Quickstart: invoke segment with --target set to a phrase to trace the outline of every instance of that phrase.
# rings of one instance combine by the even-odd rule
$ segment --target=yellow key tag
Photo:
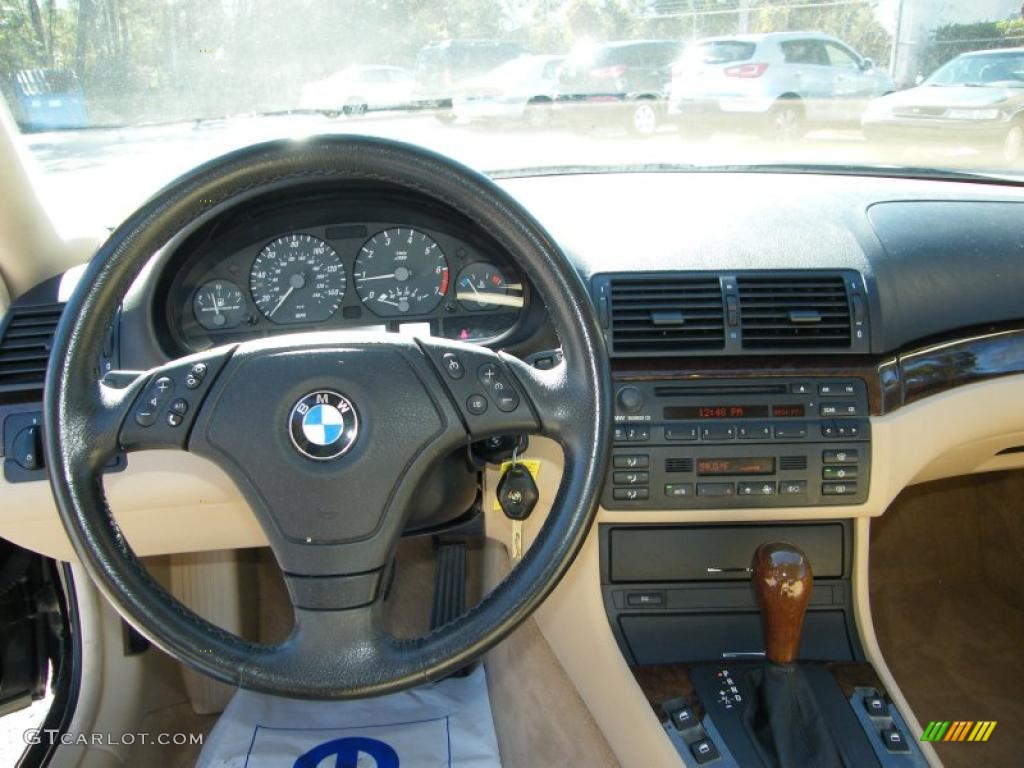
[[[503,462],[500,467],[499,476],[499,480],[515,464],[523,466],[528,470],[535,483],[538,483],[539,472],[541,465],[541,461],[536,459],[528,460],[518,459],[514,461],[511,460]],[[493,511],[498,512],[502,511],[501,507],[497,499],[497,495],[495,494],[493,505]]]

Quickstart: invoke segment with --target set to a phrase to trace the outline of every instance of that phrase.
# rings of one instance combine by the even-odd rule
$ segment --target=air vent
[[[802,455],[800,456],[783,456],[779,458],[779,470],[806,470],[808,461],[806,455]]]
[[[694,463],[692,458],[665,458],[665,473],[688,473],[693,471]]]
[[[722,350],[725,341],[723,309],[720,282],[717,277],[666,277],[653,275],[649,278],[617,278],[611,281],[610,297],[611,338],[615,354],[653,354],[700,350]]]
[[[63,304],[48,304],[36,306],[15,307],[10,310],[0,331],[0,394],[15,393],[42,392],[50,352],[52,339],[63,308]]]
[[[774,276],[738,276],[740,316],[743,348],[748,349],[843,349],[851,346],[851,320],[845,282],[841,275]]]

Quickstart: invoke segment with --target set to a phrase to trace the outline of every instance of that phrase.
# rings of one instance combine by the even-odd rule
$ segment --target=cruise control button
[[[647,500],[649,497],[649,489],[645,487],[637,487],[633,488],[617,488],[613,489],[613,500],[628,501]]]
[[[510,412],[515,410],[519,404],[519,397],[513,392],[509,392],[495,397],[497,408],[503,412]]]
[[[473,394],[468,397],[466,403],[466,408],[471,414],[480,415],[487,411],[488,405],[487,399],[483,395],[477,394]]]
[[[185,378],[185,384],[188,389],[195,389],[200,386],[207,372],[207,367],[205,363],[197,363],[192,365]]]
[[[136,409],[135,416],[136,423],[143,427],[149,427],[155,424],[161,410],[173,393],[174,386],[173,381],[168,377],[164,376],[158,378],[150,384]]]
[[[446,373],[451,379],[456,380],[462,379],[465,373],[464,367],[460,359],[455,353],[449,352],[442,355],[442,365]]]

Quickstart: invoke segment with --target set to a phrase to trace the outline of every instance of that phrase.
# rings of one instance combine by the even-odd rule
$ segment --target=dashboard
[[[165,347],[173,352],[196,351],[223,343],[310,330],[378,330],[479,342],[511,338],[525,316],[531,289],[500,247],[477,229],[443,208],[415,198],[364,190],[357,193],[313,195],[276,203],[257,202],[205,226],[173,248],[162,271],[154,303],[154,326]]]

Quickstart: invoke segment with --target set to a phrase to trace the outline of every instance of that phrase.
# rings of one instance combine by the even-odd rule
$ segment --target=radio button
[[[777,487],[775,483],[762,481],[763,482],[741,482],[737,484],[737,491],[739,496],[765,496],[776,495],[777,491]]]
[[[858,422],[854,420],[840,420],[835,423],[837,435],[840,437],[857,437],[860,432],[860,426]]]
[[[807,488],[807,481],[803,480],[796,480],[794,481],[784,481],[779,483],[779,491],[780,495],[805,495]]]
[[[667,428],[664,431],[665,439],[669,441],[690,441],[698,439],[698,429],[696,425]]]
[[[649,455],[615,455],[613,458],[613,465],[615,469],[645,469],[649,467]]]
[[[790,424],[780,425],[774,427],[774,435],[776,439],[785,439],[804,438],[807,434],[807,427],[806,423],[794,423]]]
[[[767,424],[751,424],[749,425],[740,425],[737,432],[739,439],[756,440],[763,440],[771,438],[771,427]]]
[[[811,383],[801,382],[799,383],[791,383],[789,389],[791,394],[811,394],[813,390]]]
[[[628,413],[637,413],[642,409],[644,402],[644,398],[642,393],[637,387],[631,386],[627,386],[620,389],[617,394],[617,404],[622,411]]]
[[[677,483],[673,484],[666,484],[664,487],[664,493],[666,497],[673,497],[677,498],[682,497],[692,497],[694,494],[694,485],[691,483]]]
[[[831,416],[858,416],[856,404],[851,402],[834,402],[832,403],[824,403],[819,406],[819,414],[824,417]]]
[[[827,450],[823,452],[822,456],[824,464],[856,464],[858,461],[858,450],[854,449],[838,449],[836,450]]]
[[[857,491],[857,486],[856,482],[827,482],[822,484],[822,495],[854,495]]]
[[[822,478],[826,480],[847,480],[856,479],[858,475],[858,467],[855,465],[850,465],[846,466],[827,466],[822,469]]]
[[[735,487],[733,483],[718,483],[706,482],[697,484],[697,495],[706,497],[710,496],[715,497],[730,497],[735,495]]]
[[[615,426],[614,431],[614,442],[627,442],[627,436],[626,427],[622,426]]]
[[[650,429],[647,427],[626,427],[625,438],[627,442],[644,442],[650,440]]]
[[[733,425],[725,425],[715,424],[701,427],[701,440],[730,440],[735,439],[736,433],[736,427]]]
[[[617,485],[646,485],[649,481],[649,473],[645,471],[632,472],[624,471],[617,471],[613,473],[613,482]]]
[[[834,421],[821,421],[821,431],[822,437],[829,438],[834,438],[838,436],[836,425]]]
[[[818,388],[818,394],[822,396],[846,396],[856,394],[856,388],[854,383],[850,382],[842,382],[836,383],[820,384]]]
[[[635,488],[617,488],[613,489],[613,499],[617,501],[634,501],[647,500],[649,497],[649,489],[645,487],[639,487]]]

